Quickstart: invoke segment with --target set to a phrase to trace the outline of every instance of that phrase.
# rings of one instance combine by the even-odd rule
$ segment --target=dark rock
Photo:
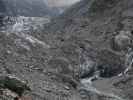
[[[4,16],[2,15],[0,15],[0,27],[4,26]]]
[[[0,88],[6,88],[16,93],[20,96],[23,96],[21,95],[25,92],[23,91],[30,91],[29,85],[28,87],[27,84],[20,80],[15,77],[9,76],[0,76]]]
[[[99,76],[104,77],[111,77],[115,76],[119,74],[123,71],[124,71],[125,67],[124,65],[124,61],[122,60],[121,60],[120,56],[116,54],[111,51],[107,50],[102,50],[99,52],[98,59],[99,59],[98,62],[98,66],[97,66],[100,71],[101,69],[101,75]]]

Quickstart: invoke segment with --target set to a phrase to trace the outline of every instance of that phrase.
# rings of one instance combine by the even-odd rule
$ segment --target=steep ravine
[[[54,19],[49,23],[49,19],[45,18],[35,17],[30,18],[28,17],[13,17],[11,25],[6,28],[10,29],[5,31],[0,32],[0,68],[1,66],[0,75],[0,98],[6,97],[6,100],[24,100],[82,100],[133,100],[133,72],[132,67],[133,55],[132,51],[133,47],[133,26],[132,21],[133,17],[132,12],[133,0],[91,0],[83,0],[71,8],[67,10],[64,14]]]
[[[129,67],[125,64],[126,60],[126,57],[125,57],[128,53],[128,49],[133,48],[132,39],[133,39],[132,32],[133,28],[132,23],[132,8],[133,2],[130,0],[114,0],[116,1],[110,0],[111,1],[105,0],[100,0],[102,1],[95,0],[87,1],[89,0],[84,0],[82,1],[66,11],[63,15],[60,16],[55,19],[50,23],[45,26],[44,31],[44,32],[49,33],[52,38],[52,35],[55,40],[51,43],[53,43],[58,47],[63,46],[60,44],[64,44],[68,42],[68,41],[75,45],[77,51],[77,47],[81,53],[79,53],[79,57],[80,56],[86,55],[87,60],[87,64],[83,57],[81,61],[80,59],[80,63],[77,60],[77,64],[82,64],[84,65],[79,71],[80,75],[84,73],[84,75],[81,75],[81,80],[85,78],[88,83],[88,79],[95,73],[99,73],[100,72],[100,78],[97,79],[97,77],[93,79],[92,86],[94,85],[90,91],[97,91],[97,95],[93,96],[92,97],[88,94],[92,92],[86,92],[83,94],[91,98],[90,100],[100,100],[100,96],[95,98],[95,96],[98,96],[99,90],[102,94],[110,95],[111,97],[112,93],[117,99],[130,100],[132,100],[132,79],[133,81],[132,74],[132,56],[130,57],[128,62],[130,67]],[[129,72],[127,72],[131,74],[129,75],[124,75],[127,74],[126,70],[128,69],[130,68]],[[91,63],[91,61],[96,63],[97,67],[95,68],[95,65],[96,64]],[[56,41],[60,42],[57,44],[54,42]],[[95,69],[96,69],[100,70],[97,72],[98,71],[95,72]],[[103,99],[108,100],[106,97]],[[90,87],[89,83],[87,87]],[[109,93],[107,94],[105,93],[109,91]],[[53,35],[56,34],[56,36]],[[85,69],[84,67],[86,65]],[[68,49],[71,50],[73,49]],[[105,89],[104,87],[105,84]]]

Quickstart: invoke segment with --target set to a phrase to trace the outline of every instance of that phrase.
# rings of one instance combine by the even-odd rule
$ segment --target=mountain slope
[[[80,2],[71,8],[69,9],[63,14],[59,17],[54,20],[53,18],[53,21],[52,26],[54,30],[54,27],[58,29],[55,30],[59,30],[69,27],[70,27],[74,24],[76,29],[76,27],[79,28],[83,28],[79,26],[77,26],[77,24],[82,24],[86,23],[88,26],[90,26],[88,25],[92,23],[92,24],[96,21],[103,21],[105,22],[109,20],[117,18],[118,20],[116,21],[120,20],[122,16],[123,17],[130,16],[131,14],[129,16],[129,14],[125,16],[126,15],[122,15],[122,13],[125,13],[123,12],[129,9],[131,10],[132,9],[131,5],[132,7],[132,1],[130,0],[121,0],[123,1],[117,0],[113,1],[113,0],[110,1],[102,0],[99,2],[96,0],[84,0]],[[80,23],[80,21],[84,21],[82,22]],[[120,16],[120,19],[119,18]],[[91,23],[88,23],[89,22]],[[66,25],[67,24],[69,25]]]
[[[132,38],[133,22],[133,1],[131,0],[84,0],[82,1],[66,11],[65,13],[58,17],[54,19],[52,23],[46,25],[43,31],[52,35],[49,36],[53,37],[53,44],[55,44],[57,40],[58,42],[57,47],[63,46],[64,44],[69,42],[70,43],[76,45],[77,48],[80,48],[79,51],[81,50],[81,54],[78,55],[81,57],[80,64],[83,63],[82,68],[83,66],[83,72],[85,69],[85,76],[83,75],[83,79],[91,76],[93,71],[95,68],[91,71],[88,68],[88,66],[93,67],[90,65],[85,65],[92,61],[97,63],[99,69],[104,69],[104,72],[100,72],[102,77],[105,77],[100,80],[94,81],[94,84],[96,81],[96,87],[105,93],[111,93],[107,91],[109,90],[112,93],[124,98],[123,100],[132,100],[132,93],[133,89],[131,88],[132,74],[127,77],[123,77],[119,78],[119,74],[125,70],[128,65],[124,65],[126,57],[128,54],[128,47],[133,48]],[[84,95],[87,95],[89,99],[90,98],[92,97],[86,91],[90,91],[93,92],[91,90],[87,90],[85,89],[85,91]],[[104,100],[102,99],[93,97],[89,100]],[[86,84],[89,84],[89,80],[84,81],[85,88],[87,88]],[[67,47],[72,48],[71,44]],[[132,73],[132,67],[129,72]],[[104,85],[107,85],[107,88],[104,88]],[[110,81],[114,80],[112,83]],[[112,99],[110,100],[114,100],[116,99]],[[119,37],[120,35],[120,38],[116,38]],[[82,73],[82,69],[81,72],[79,73]],[[132,64],[132,62],[129,63]],[[123,92],[120,91],[123,90]],[[99,93],[99,91],[96,92]]]
[[[19,32],[5,33],[0,32],[0,64],[1,70],[0,74],[5,75],[13,75],[17,76],[20,80],[24,80],[28,83],[31,90],[23,94],[24,96],[29,95],[35,100],[97,100],[133,100],[133,87],[132,89],[133,75],[132,67],[133,61],[133,53],[132,46],[133,48],[132,19],[133,15],[132,14],[133,0],[84,0],[82,1],[66,11],[64,14],[54,19],[52,23],[50,23],[45,27],[43,32],[38,33],[30,32],[25,33]],[[3,90],[3,85],[1,82],[0,86]],[[4,88],[8,89],[11,91],[9,87]]]
[[[58,17],[52,20],[54,21],[46,25],[44,29],[47,33],[56,34],[57,32],[57,35],[62,35],[62,39],[63,37],[64,39],[67,34],[70,38],[72,36],[76,38],[80,38],[85,39],[89,41],[96,42],[95,44],[96,48],[98,44],[96,43],[100,43],[105,40],[108,46],[109,39],[110,41],[111,37],[112,39],[114,34],[117,34],[117,31],[122,30],[132,30],[132,8],[133,2],[130,0],[110,0],[112,1],[105,0],[101,0],[100,2],[96,0],[84,0],[82,1],[66,11],[65,13]],[[101,45],[107,46],[104,44],[100,44],[101,48],[103,48],[103,46]]]

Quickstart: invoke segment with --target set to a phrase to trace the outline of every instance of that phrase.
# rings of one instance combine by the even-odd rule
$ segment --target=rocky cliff
[[[35,33],[33,32],[24,33],[22,32],[10,32],[12,33],[4,32],[0,32],[0,54],[1,76],[0,78],[1,98],[6,97],[12,98],[18,100],[45,100],[43,99],[50,100],[132,100],[133,98],[132,92],[133,92],[132,84],[133,80],[133,73],[132,69],[133,61],[133,45],[132,16],[132,10],[133,0],[83,0],[65,12],[60,16],[53,19],[51,23],[47,24],[42,32]]]
[[[131,100],[132,98],[131,91],[133,90],[131,87],[132,74],[127,77],[118,77],[121,76],[121,73],[125,73],[126,68],[130,65],[130,73],[132,73],[131,69],[132,63],[131,59],[129,63],[126,59],[127,55],[131,55],[129,56],[131,57],[127,56],[132,59],[132,55],[128,54],[129,49],[132,49],[133,46],[132,41],[132,28],[133,30],[132,21],[132,7],[133,3],[132,0],[97,0],[83,0],[71,8],[66,11],[65,13],[58,17],[54,19],[52,23],[46,25],[44,30],[47,33],[51,34],[51,38],[53,36],[54,40],[53,44],[54,43],[56,43],[55,41],[58,41],[57,47],[63,46],[68,42],[76,46],[75,48],[80,48],[81,52],[79,55],[81,59],[79,65],[81,64],[80,74],[81,76],[81,80],[83,79],[83,82],[86,88],[90,86],[89,85],[85,85],[91,81],[87,78],[94,75],[93,74],[94,70],[98,69],[98,72],[95,77],[97,81],[94,81],[94,86],[95,88],[100,90],[105,92],[104,93],[114,94],[121,97],[125,100]],[[103,100],[103,98],[101,99],[97,97],[93,96],[91,97],[88,92],[83,93],[83,94],[88,96],[88,98],[92,98],[89,100]],[[97,78],[99,76],[103,78],[98,81]],[[71,48],[73,47],[69,45],[67,48]],[[92,91],[87,89],[83,90],[86,91]],[[96,94],[100,94],[98,90]],[[104,88],[104,85],[108,87]],[[92,63],[94,63],[95,61],[96,65]],[[126,80],[124,83],[122,81]],[[76,60],[74,61],[78,61],[78,59]],[[95,83],[97,84],[95,87]],[[108,100],[108,98],[104,99]],[[114,100],[116,99],[112,99],[110,100]],[[70,60],[74,60],[74,57],[73,59]],[[126,62],[128,62],[128,65],[127,64]],[[59,44],[64,44],[62,45]],[[130,81],[127,80],[129,79]],[[118,84],[116,85],[113,84]]]

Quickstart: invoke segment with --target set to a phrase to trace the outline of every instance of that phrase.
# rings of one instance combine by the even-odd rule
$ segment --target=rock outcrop
[[[120,80],[119,78],[119,74],[124,72],[127,67],[126,65],[125,67],[125,61],[127,53],[129,48],[132,48],[133,43],[132,42],[132,28],[133,30],[132,21],[132,9],[133,1],[129,0],[96,0],[83,0],[71,8],[67,10],[64,14],[54,19],[52,23],[46,25],[44,29],[45,32],[50,34],[54,39],[56,41],[52,42],[58,41],[57,47],[60,47],[60,44],[70,42],[76,45],[76,48],[79,48],[79,58],[83,55],[86,55],[86,62],[85,60],[83,65],[82,63],[82,69],[79,71],[84,71],[79,73],[84,75],[82,78],[87,80],[90,76],[92,76],[98,72],[99,74],[96,75],[92,80],[98,84],[102,83],[103,84],[107,85],[108,88],[104,89],[99,87],[104,87],[104,85],[96,85],[97,89],[101,88],[100,89],[101,92],[104,91],[103,93],[108,93],[108,90],[110,90],[113,92],[109,92],[109,94],[113,93],[122,98],[125,99],[131,100],[131,95],[132,88],[128,93],[122,92],[121,93],[119,88],[118,90],[113,84]],[[95,68],[88,67],[93,65],[89,64],[87,66],[87,61],[89,62],[89,58],[90,60],[96,63],[96,68]],[[90,96],[91,100],[101,100],[99,96],[99,98],[94,98]],[[77,59],[77,61],[80,60],[77,64],[81,65],[81,59]],[[100,82],[99,76],[103,79]],[[123,80],[129,78],[126,77],[121,79]],[[87,83],[89,88],[90,79],[88,81],[89,83]],[[89,91],[85,90],[88,91],[85,95],[89,95]],[[81,70],[85,68],[88,73],[83,70]],[[122,87],[121,90],[126,90],[126,89]],[[91,74],[89,72],[91,68],[91,71],[92,69]],[[124,84],[125,87],[129,85],[125,84]],[[103,99],[108,100],[106,97]],[[111,80],[115,80],[112,82],[111,84]],[[121,88],[121,85],[117,86]],[[56,37],[54,36],[56,33]],[[110,100],[114,100],[116,99],[112,99]],[[130,79],[133,80],[131,77]]]
[[[132,19],[133,15],[131,14],[132,10],[133,2],[132,0],[83,0],[71,8],[67,10],[64,14],[56,18],[50,23],[45,26],[43,32],[37,33],[0,33],[0,63],[1,67],[0,74],[14,74],[21,79],[28,81],[31,90],[29,94],[31,98],[35,98],[32,100],[89,100],[133,100],[133,93],[132,83],[133,79],[132,75],[132,70],[130,70],[130,74],[123,74],[128,67],[124,65],[126,61],[126,56],[128,53],[128,48],[132,48],[132,27],[133,29]],[[20,100],[27,97],[28,94],[24,94]],[[7,85],[5,86],[11,91],[13,90]],[[130,60],[132,61],[132,57]]]

